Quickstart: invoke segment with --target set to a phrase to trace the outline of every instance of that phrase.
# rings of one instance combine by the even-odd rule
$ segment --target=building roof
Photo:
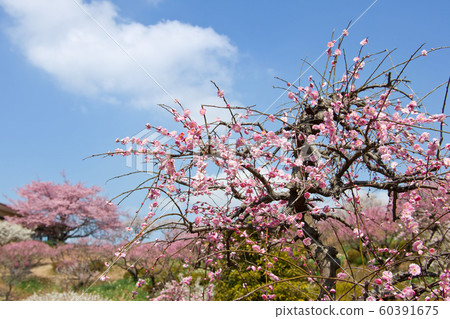
[[[0,219],[4,219],[5,216],[11,216],[15,215],[15,211],[11,208],[5,204],[1,203],[0,204]]]

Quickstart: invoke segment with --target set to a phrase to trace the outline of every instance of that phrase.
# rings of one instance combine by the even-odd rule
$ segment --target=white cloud
[[[0,0],[0,4],[13,20],[13,24],[7,31],[13,41],[21,50],[30,63],[51,75],[67,90],[116,104],[131,105],[138,107],[154,107],[158,103],[171,103],[170,99],[144,73],[72,0]],[[150,25],[127,21],[119,15],[118,9],[108,1],[87,3],[80,0],[84,8],[103,25],[124,48],[174,97],[178,99],[185,105],[196,104],[192,109],[198,109],[200,103],[219,103],[214,87],[209,81],[214,80],[226,90],[230,90],[232,83],[232,68],[237,56],[237,49],[226,36],[218,34],[211,28],[204,28],[176,21],[163,21]]]

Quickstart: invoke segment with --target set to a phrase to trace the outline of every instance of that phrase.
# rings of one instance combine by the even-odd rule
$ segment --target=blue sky
[[[369,37],[367,52],[398,48],[393,58],[397,62],[405,59],[424,42],[426,49],[450,45],[448,12],[450,4],[447,0],[427,1],[379,0],[361,1],[266,1],[135,0],[77,1],[174,97],[193,110],[198,109],[201,103],[219,103],[215,90],[209,81],[213,80],[223,88],[230,100],[237,104],[257,106],[266,109],[281,93],[271,87],[279,84],[274,75],[291,81],[298,77],[303,57],[313,62],[325,49],[334,29],[338,36],[351,20],[355,22],[346,41],[345,50],[356,53],[360,40]],[[15,189],[37,179],[61,182],[63,170],[70,181],[102,186],[110,197],[133,187],[136,179],[125,179],[105,182],[110,178],[133,170],[123,158],[97,158],[82,160],[88,156],[115,149],[114,139],[137,134],[147,122],[170,127],[170,119],[157,107],[158,103],[172,104],[170,98],[71,0],[0,0],[0,58],[2,69],[0,73],[1,98],[0,153],[0,202],[8,202],[4,195],[15,199]],[[412,65],[407,74],[417,95],[422,96],[436,85],[448,80],[450,52],[446,50],[430,55],[420,63]],[[442,105],[442,89],[428,100],[427,111],[439,113]],[[123,207],[131,210],[139,204],[128,200]]]

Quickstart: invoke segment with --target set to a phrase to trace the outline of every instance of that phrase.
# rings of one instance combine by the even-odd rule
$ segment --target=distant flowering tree
[[[0,246],[13,242],[24,241],[31,240],[31,236],[33,233],[33,231],[25,228],[17,224],[12,223],[5,221],[0,221]]]
[[[344,249],[350,262],[356,258],[361,259],[375,257],[378,263],[383,262],[389,262],[393,254],[397,255],[397,259],[404,258],[410,262],[417,262],[409,264],[409,275],[418,276],[423,272],[436,276],[439,271],[447,269],[450,265],[450,259],[448,253],[450,246],[450,242],[447,235],[450,228],[450,214],[448,214],[448,205],[450,205],[450,195],[441,189],[420,188],[403,194],[398,198],[398,205],[403,206],[402,214],[393,218],[392,203],[384,206],[370,206],[370,202],[364,204],[359,213],[351,210],[336,212],[340,219],[320,222],[317,226],[322,233],[328,233],[326,243],[332,243],[334,238],[338,238],[341,245],[350,249]],[[410,210],[414,206],[414,221],[411,225]],[[415,231],[411,232],[408,227],[414,227]],[[398,272],[396,278],[400,277]],[[436,221],[434,224],[429,221]],[[408,275],[408,271],[403,274]]]
[[[82,241],[75,244],[68,244],[60,245],[55,248],[55,252],[52,259],[54,270],[55,272],[64,276],[65,278],[64,282],[71,284],[72,288],[77,289],[88,286],[90,284],[106,269],[105,262],[106,258],[113,254],[114,248],[111,244],[85,241]]]
[[[84,186],[80,183],[73,185],[67,181],[62,184],[57,184],[50,182],[33,181],[32,183],[17,190],[20,199],[13,201],[11,206],[16,210],[17,215],[7,218],[11,221],[22,225],[27,228],[34,229],[37,235],[44,236],[59,242],[63,242],[70,238],[79,238],[97,235],[119,228],[121,224],[119,220],[119,211],[115,205],[107,201],[107,199],[98,193],[102,190],[97,187],[88,187]]]
[[[170,286],[180,278],[187,277],[194,275],[196,277],[196,286],[200,285],[197,281],[200,277],[204,278],[204,272],[193,274],[194,269],[191,264],[196,261],[197,255],[197,251],[196,247],[192,245],[192,238],[181,237],[172,231],[171,233],[165,234],[163,239],[158,239],[152,242],[144,242],[136,241],[131,245],[128,243],[121,247],[113,254],[108,255],[114,257],[106,263],[107,268],[118,267],[127,271],[136,284],[137,289],[132,292],[133,297],[139,293],[144,294],[149,298],[159,295],[161,291]],[[106,270],[100,278],[103,282],[109,278]],[[191,297],[185,296],[188,300]]]
[[[0,247],[0,277],[2,280],[4,287],[2,294],[5,296],[5,300],[9,300],[13,287],[22,281],[31,274],[31,268],[36,267],[45,258],[53,257],[54,250],[46,244],[38,241],[33,241],[13,242]]]
[[[382,203],[377,197],[372,198],[362,195],[360,197],[360,207],[355,211],[352,205],[346,205],[344,210],[335,210],[333,216],[326,220],[319,221],[317,225],[320,232],[329,234],[325,240],[326,244],[335,242],[335,238],[339,238],[343,246],[359,250],[361,246],[360,238],[367,237],[368,241],[377,246],[389,247],[397,244],[403,237],[402,225],[399,220],[393,220],[391,211],[386,203]]]
[[[304,279],[310,283],[309,299],[327,300],[342,299],[448,299],[448,265],[439,262],[448,253],[439,245],[425,252],[418,242],[423,230],[431,230],[450,213],[449,203],[444,201],[428,219],[421,219],[418,209],[423,199],[413,193],[424,191],[449,193],[450,144],[444,144],[445,104],[442,113],[433,115],[424,111],[423,100],[412,94],[403,73],[409,64],[436,51],[417,51],[405,61],[380,71],[391,57],[389,52],[363,76],[377,55],[362,54],[369,40],[361,40],[359,53],[349,61],[341,46],[347,30],[339,38],[329,43],[326,52],[328,56],[324,71],[299,83],[284,83],[289,102],[272,114],[257,108],[232,106],[228,103],[226,94],[216,85],[223,106],[203,105],[200,114],[193,114],[176,100],[176,107],[161,106],[173,115],[177,129],[146,124],[146,129],[165,138],[151,140],[134,137],[116,140],[125,146],[104,155],[117,156],[141,155],[155,167],[153,174],[135,190],[144,190],[150,205],[149,219],[124,251],[145,234],[163,229],[173,229],[186,234],[194,234],[193,242],[199,247],[200,257],[196,265],[206,270],[211,283],[221,281],[223,270],[248,264],[248,270],[261,276],[261,286],[248,288],[240,300],[257,293],[264,300],[278,299],[268,288],[292,280]],[[339,237],[326,245],[324,240],[334,233],[319,231],[317,222],[334,220],[344,225],[349,223],[335,214],[350,207],[356,222],[362,220],[361,193],[386,192],[391,199],[387,211],[369,212],[400,223],[406,241],[391,253],[370,248],[368,261],[362,265],[363,275],[350,271],[341,261]],[[294,278],[279,277],[271,272],[274,264],[295,268],[302,273]],[[228,117],[211,119],[210,114],[216,110],[226,110]],[[370,244],[363,235],[359,234],[360,246]],[[429,262],[440,266],[434,272],[427,268]]]
[[[155,285],[161,281],[168,281],[176,279],[179,272],[183,270],[184,259],[188,259],[192,254],[188,248],[181,246],[179,241],[176,245],[167,245],[163,242],[159,243],[139,243],[123,254],[119,252],[115,254],[121,258],[114,264],[117,266],[127,271],[135,282],[144,277],[153,285]]]
[[[161,251],[152,243],[146,244],[136,244],[136,246],[128,250],[127,253],[123,253],[118,252],[117,255],[119,257],[114,265],[127,271],[127,272],[136,283],[141,278],[150,276],[150,279],[153,283],[155,275],[156,275],[163,270],[160,264],[162,257]],[[110,256],[114,258],[114,255]]]

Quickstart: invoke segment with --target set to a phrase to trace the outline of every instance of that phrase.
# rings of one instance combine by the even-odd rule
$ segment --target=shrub
[[[33,231],[25,228],[17,224],[12,223],[4,221],[0,221],[0,246],[2,246],[12,242],[26,241],[31,240],[31,236],[33,233]]]
[[[52,248],[42,242],[34,241],[22,241],[24,242],[10,243],[1,247],[0,248],[0,276],[5,286],[5,290],[1,293],[5,296],[5,300],[9,300],[13,287],[25,279],[31,272],[31,268],[39,265],[44,258],[53,256],[54,251]]]

